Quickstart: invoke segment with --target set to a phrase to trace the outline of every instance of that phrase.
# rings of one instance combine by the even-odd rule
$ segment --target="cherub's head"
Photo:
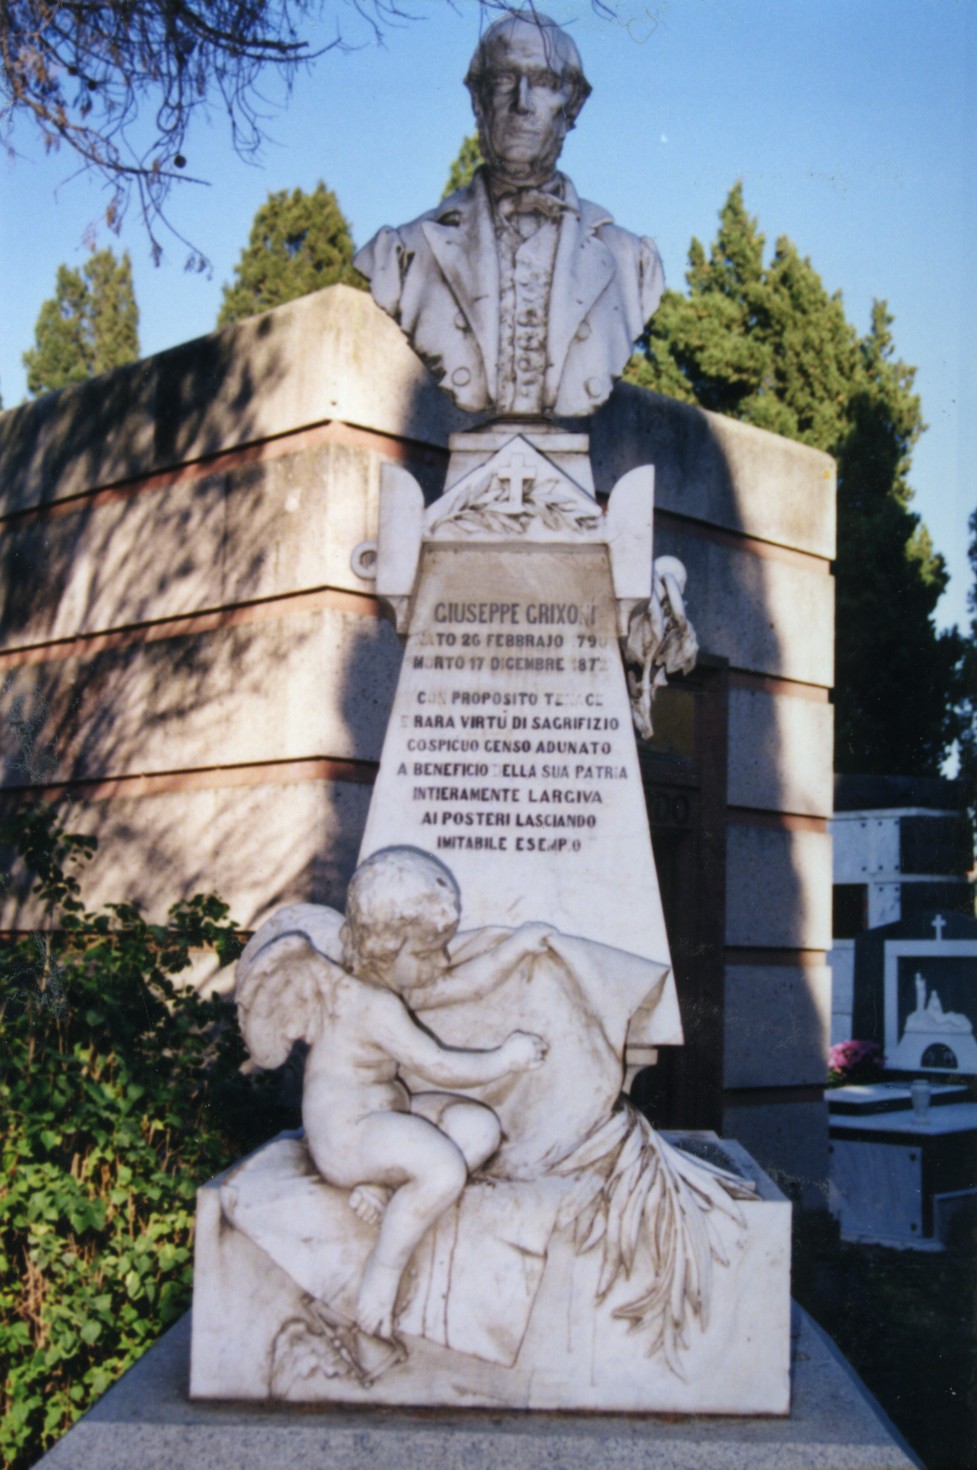
[[[392,847],[376,852],[356,869],[347,892],[346,921],[341,932],[344,968],[359,978],[375,981],[395,990],[410,990],[438,979],[448,965],[446,946],[457,930],[460,914],[460,891],[450,871],[434,857],[411,847]]]

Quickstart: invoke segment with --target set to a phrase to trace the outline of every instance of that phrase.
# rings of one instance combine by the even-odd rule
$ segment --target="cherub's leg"
[[[491,1108],[478,1102],[451,1094],[432,1092],[412,1095],[411,1112],[433,1123],[455,1143],[464,1156],[469,1172],[474,1172],[496,1152],[501,1140],[501,1127],[497,1116]],[[350,1208],[367,1224],[379,1224],[391,1195],[390,1188],[375,1184],[360,1184],[352,1190],[349,1197]]]
[[[500,1145],[502,1133],[498,1116],[488,1105],[453,1094],[438,1092],[414,1093],[411,1098],[411,1112],[431,1121],[455,1143],[464,1155],[469,1171],[474,1172],[494,1154]]]
[[[377,1242],[367,1263],[358,1294],[356,1315],[359,1326],[371,1335],[390,1339],[393,1334],[395,1305],[401,1277],[414,1250],[429,1229],[460,1195],[469,1175],[464,1155],[452,1140],[424,1118],[410,1114],[392,1113],[367,1116],[355,1129],[355,1143],[367,1180],[395,1186],[384,1213]]]

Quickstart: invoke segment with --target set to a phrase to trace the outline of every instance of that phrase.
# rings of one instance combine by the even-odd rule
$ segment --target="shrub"
[[[240,1070],[244,1054],[230,1008],[215,996],[205,999],[174,979],[189,967],[192,950],[211,949],[223,965],[234,959],[242,947],[225,905],[212,895],[175,903],[164,926],[149,924],[134,904],[109,904],[99,913],[86,909],[76,871],[95,849],[95,839],[66,832],[46,808],[0,816],[0,840],[33,874],[33,892],[45,915],[41,929],[0,944],[0,1011],[4,1044],[0,1059],[0,1112],[4,1120],[0,1182],[0,1463],[12,1470],[29,1465],[190,1303],[195,1187],[281,1126],[267,1081],[246,1079]]]

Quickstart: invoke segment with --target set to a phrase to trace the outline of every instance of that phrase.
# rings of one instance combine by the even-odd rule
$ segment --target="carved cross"
[[[536,472],[534,467],[525,463],[521,452],[513,455],[507,466],[497,471],[497,478],[508,487],[506,499],[503,503],[516,509],[524,504],[525,490],[535,482]]]
[[[942,942],[943,930],[946,926],[946,921],[942,915],[937,915],[932,922],[932,926],[935,932],[937,942]]]

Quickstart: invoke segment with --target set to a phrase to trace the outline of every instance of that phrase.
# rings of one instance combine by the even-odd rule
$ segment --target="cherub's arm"
[[[546,1055],[547,1045],[538,1035],[515,1031],[498,1047],[486,1050],[469,1050],[445,1046],[438,1038],[415,1022],[406,1007],[397,996],[386,994],[376,997],[376,1003],[370,1006],[367,1020],[370,1038],[401,1066],[440,1086],[453,1087],[475,1086],[495,1080],[511,1072],[518,1072],[539,1066]]]
[[[408,998],[412,1007],[418,1011],[481,999],[488,995],[511,974],[512,970],[527,957],[545,953],[548,936],[556,932],[551,925],[540,923],[525,923],[500,942],[471,957],[454,964],[441,979],[411,991]]]

